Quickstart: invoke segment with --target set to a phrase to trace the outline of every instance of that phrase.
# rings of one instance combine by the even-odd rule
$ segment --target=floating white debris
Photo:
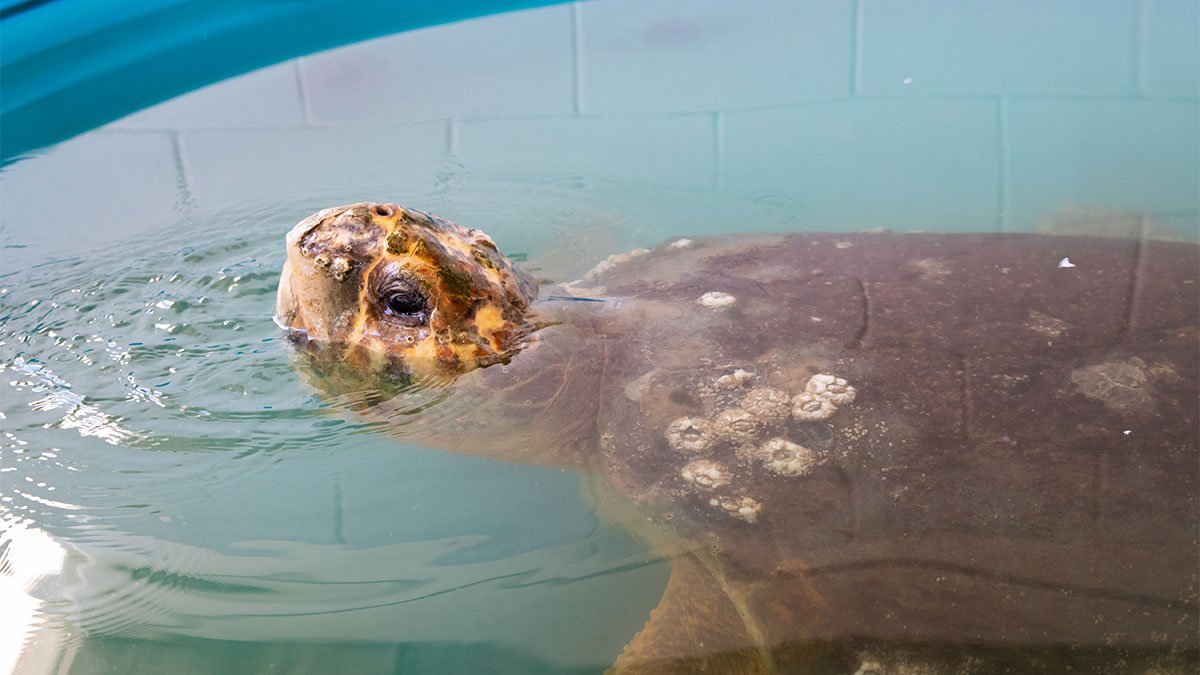
[[[687,248],[691,247],[695,242],[691,239],[685,238],[681,238],[671,243],[670,246],[671,248],[680,249]]]

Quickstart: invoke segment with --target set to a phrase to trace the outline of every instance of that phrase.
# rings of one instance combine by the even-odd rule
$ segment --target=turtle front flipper
[[[702,672],[747,675],[773,672],[770,656],[757,642],[737,608],[703,564],[692,554],[682,554],[673,559],[672,574],[660,603],[652,612],[646,624],[627,646],[609,672],[624,675],[640,675]]]
[[[711,673],[751,675],[781,672],[798,673],[853,672],[855,660],[851,654],[831,651],[826,643],[818,641],[780,645],[771,643],[762,624],[771,619],[749,608],[744,599],[755,594],[761,584],[739,585],[720,572],[716,576],[696,554],[684,553],[672,559],[672,573],[663,597],[645,625],[627,646],[608,673],[616,675],[662,675],[676,673]],[[814,595],[809,598],[793,597],[789,601],[808,605],[807,612],[823,614],[823,602]]]

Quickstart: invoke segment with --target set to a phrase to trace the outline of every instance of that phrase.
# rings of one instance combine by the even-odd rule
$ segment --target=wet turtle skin
[[[319,388],[384,391],[388,381],[404,384],[357,406],[362,413],[394,420],[402,437],[451,451],[582,468],[604,487],[600,503],[630,504],[644,523],[636,533],[673,554],[673,573],[662,601],[613,667],[617,672],[1191,672],[1197,663],[1200,496],[1200,250],[1194,244],[1025,234],[815,234],[749,235],[675,241],[613,257],[574,284],[542,290],[498,253],[479,263],[475,249],[486,235],[399,206],[366,204],[322,211],[328,254],[352,263],[336,269],[300,248],[311,217],[289,235],[289,266],[281,283],[278,319],[307,346],[302,362]],[[380,324],[371,275],[388,267],[433,308],[458,308],[402,329]],[[411,390],[415,374],[438,386]],[[433,342],[413,351],[408,334]],[[418,251],[389,244],[424,240]],[[565,295],[604,302],[568,302]]]

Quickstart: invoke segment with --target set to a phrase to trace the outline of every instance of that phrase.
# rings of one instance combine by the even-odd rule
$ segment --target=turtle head
[[[444,378],[509,359],[520,349],[522,338],[532,330],[528,309],[538,289],[533,279],[499,252],[488,235],[422,212],[387,203],[361,203],[322,210],[298,223],[286,237],[287,256],[278,290],[276,320],[296,341],[357,370]]]

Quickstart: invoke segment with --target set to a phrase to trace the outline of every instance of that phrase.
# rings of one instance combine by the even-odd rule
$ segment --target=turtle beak
[[[323,342],[346,340],[356,324],[361,306],[359,301],[364,275],[382,244],[383,230],[370,225],[369,215],[357,213],[361,205],[323,210],[303,220],[292,229],[286,237],[287,259],[282,272],[277,295],[275,322],[295,336]]]

